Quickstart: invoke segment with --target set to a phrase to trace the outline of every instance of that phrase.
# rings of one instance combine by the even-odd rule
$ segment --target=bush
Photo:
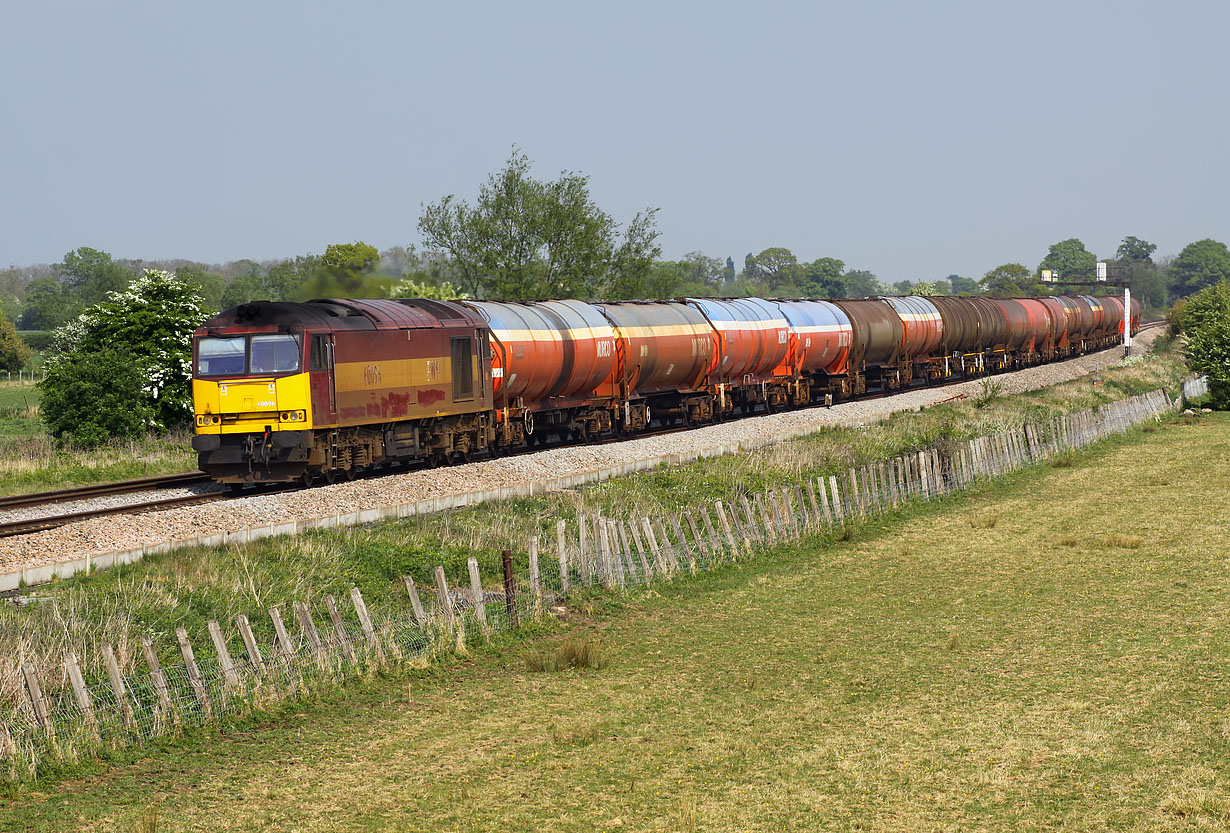
[[[1182,313],[1182,330],[1185,334],[1184,347],[1189,366],[1194,372],[1208,376],[1210,406],[1219,410],[1230,410],[1230,282],[1223,281],[1200,292],[1190,298]]]
[[[0,318],[0,371],[14,371],[23,368],[31,355],[31,351],[27,344],[19,337],[13,324],[7,318]]]
[[[1177,300],[1168,312],[1166,318],[1174,334],[1188,333],[1200,328],[1204,323],[1222,318],[1230,315],[1230,282],[1222,281],[1191,296]]]
[[[41,411],[49,430],[59,441],[85,448],[96,448],[112,437],[133,437],[143,434],[152,416],[143,394],[145,376],[141,364],[129,354],[112,349],[105,350],[80,354],[70,363],[63,363],[39,385],[42,392]]]
[[[62,388],[61,376],[71,378],[80,372],[73,367],[101,350],[115,350],[130,358],[138,369],[142,382],[134,395],[107,399],[130,413],[101,416],[96,425],[127,426],[136,412],[145,420],[145,428],[159,431],[190,423],[192,416],[191,383],[191,334],[206,317],[192,286],[165,271],[147,270],[122,292],[109,292],[107,300],[86,309],[79,317],[55,331],[46,370],[49,383]],[[53,434],[69,429],[47,420]]]

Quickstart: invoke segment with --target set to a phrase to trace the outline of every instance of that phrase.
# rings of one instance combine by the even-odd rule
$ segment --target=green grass
[[[99,449],[87,450],[59,447],[48,433],[39,413],[41,393],[36,384],[0,381],[0,495],[15,494],[162,474],[186,472],[196,470],[196,457],[190,446],[190,432],[181,431],[165,436],[149,436],[133,440],[116,440]]]
[[[207,620],[232,621],[235,614],[247,613],[262,640],[274,640],[265,609],[301,600],[318,608],[327,593],[341,598],[356,585],[373,608],[407,611],[409,603],[399,577],[410,574],[421,587],[432,586],[434,565],[442,565],[454,586],[467,584],[465,561],[474,555],[488,581],[500,575],[500,550],[511,547],[518,570],[526,569],[528,540],[535,534],[543,541],[543,564],[554,564],[556,520],[567,519],[569,539],[575,547],[578,519],[596,510],[615,517],[661,516],[680,507],[696,507],[798,481],[802,476],[825,475],[936,444],[969,437],[1151,389],[1182,374],[1181,367],[1169,353],[1143,364],[1103,371],[1101,388],[1080,380],[1022,396],[1000,397],[980,408],[966,401],[903,414],[867,428],[833,428],[754,452],[711,459],[604,482],[583,489],[364,527],[261,540],[245,546],[193,548],[151,557],[140,563],[37,590],[49,601],[21,609],[0,607],[0,672],[0,707],[13,701],[19,691],[18,656],[56,676],[66,650],[76,651],[88,675],[101,676],[101,644],[113,643],[126,669],[140,664],[139,639],[151,637],[167,661],[175,661],[179,650],[170,635],[179,626],[187,629],[203,658],[210,655]]]
[[[843,542],[816,540],[716,574],[656,587],[654,595],[578,609],[545,642],[502,641],[465,659],[446,659],[426,670],[390,673],[254,719],[230,731],[204,731],[117,758],[123,766],[90,766],[77,778],[28,786],[0,805],[0,828],[22,830],[131,830],[157,816],[157,830],[965,830],[1223,830],[1230,818],[1230,693],[1224,671],[1228,656],[1225,518],[1230,516],[1230,417],[1217,415],[1129,435],[1058,468],[1038,466],[965,495],[871,522]],[[537,674],[527,667],[535,653],[600,640],[605,667]]]

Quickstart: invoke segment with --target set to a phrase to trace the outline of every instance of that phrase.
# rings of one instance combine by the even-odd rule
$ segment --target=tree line
[[[382,251],[362,241],[327,245],[324,251],[273,261],[240,260],[220,265],[181,260],[151,261],[114,259],[108,252],[81,246],[50,266],[12,267],[0,274],[0,370],[22,365],[28,355],[12,330],[41,331],[56,329],[125,289],[147,269],[170,271],[199,297],[202,311],[213,312],[252,300],[304,300],[323,297],[406,297],[524,299],[559,297],[613,300],[691,296],[858,297],[880,294],[977,294],[1034,296],[1074,290],[1042,283],[1041,271],[1048,268],[1066,279],[1093,278],[1097,257],[1076,237],[1054,243],[1035,267],[1005,262],[977,278],[958,275],[886,284],[870,271],[850,267],[837,256],[802,261],[787,247],[771,247],[744,256],[738,267],[734,259],[693,251],[677,260],[662,260],[655,208],[644,208],[623,224],[594,203],[586,176],[565,170],[555,180],[535,178],[525,154],[514,148],[504,168],[488,176],[472,202],[452,194],[423,207],[417,224],[424,246],[394,246]],[[1192,242],[1175,257],[1155,258],[1156,244],[1128,235],[1109,260],[1117,276],[1130,277],[1135,297],[1155,309],[1230,277],[1230,253],[1224,243],[1209,239]]]

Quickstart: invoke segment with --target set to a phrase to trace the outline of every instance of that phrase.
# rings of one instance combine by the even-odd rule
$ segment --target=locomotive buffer
[[[1132,340],[1131,331],[1131,312],[1130,275],[1117,263],[1112,271],[1108,262],[1096,262],[1096,278],[1062,277],[1048,268],[1041,270],[1041,282],[1059,286],[1122,286],[1124,291],[1123,301],[1124,305],[1124,313],[1123,346],[1125,359],[1131,355]],[[1109,273],[1116,272],[1114,277]]]

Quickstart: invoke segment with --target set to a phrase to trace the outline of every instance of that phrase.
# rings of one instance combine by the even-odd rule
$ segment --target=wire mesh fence
[[[210,620],[208,638],[194,645],[182,628],[175,633],[180,662],[164,665],[150,640],[141,640],[145,670],[122,674],[111,646],[104,646],[105,678],[83,680],[76,656],[65,657],[67,688],[45,691],[33,666],[23,664],[24,698],[0,713],[0,761],[11,779],[29,778],[49,763],[71,762],[98,749],[133,744],[242,714],[396,664],[415,663],[554,615],[578,591],[627,592],[748,558],[768,548],[841,527],[912,502],[930,500],[1093,443],[1161,415],[1174,407],[1163,391],[1158,390],[1038,424],[871,463],[757,493],[736,490],[727,499],[658,516],[606,517],[596,514],[556,521],[554,540],[530,539],[517,555],[527,554],[528,569],[513,571],[511,552],[505,551],[503,580],[480,576],[477,560],[471,557],[462,587],[450,585],[442,567],[435,567],[433,587],[421,587],[403,577],[410,608],[370,611],[357,587],[341,602],[326,595],[323,612],[301,602],[260,612],[268,624],[254,630],[246,614],[225,626]]]

